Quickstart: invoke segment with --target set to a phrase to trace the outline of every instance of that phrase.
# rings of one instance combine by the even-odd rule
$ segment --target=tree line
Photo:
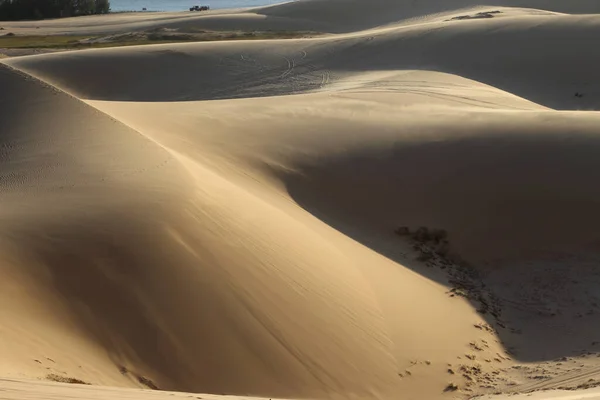
[[[22,20],[33,19],[56,18],[85,15],[98,14],[104,14],[110,11],[110,0],[0,0],[0,20]]]

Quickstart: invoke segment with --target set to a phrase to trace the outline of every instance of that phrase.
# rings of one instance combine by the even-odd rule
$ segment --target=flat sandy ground
[[[600,389],[586,389],[584,390],[561,390],[541,391],[533,393],[516,395],[510,394],[491,396],[485,396],[477,397],[477,400],[509,400],[507,399],[516,400],[595,400],[600,399]]]
[[[600,4],[595,0],[398,1],[394,0],[310,0],[254,9],[193,14],[185,13],[127,14],[35,22],[1,23],[2,31],[23,35],[106,35],[149,30],[282,31],[320,31],[320,37],[282,40],[235,40],[122,47],[6,57],[0,61],[0,375],[0,399],[83,399],[242,396],[299,399],[458,399],[523,392],[526,398],[592,399],[600,382],[600,118]]]

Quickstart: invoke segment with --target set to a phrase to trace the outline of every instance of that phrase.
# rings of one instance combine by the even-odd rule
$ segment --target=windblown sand
[[[2,59],[0,66],[0,381],[0,391],[9,398],[150,399],[168,395],[119,387],[272,398],[352,399],[437,399],[549,389],[584,389],[600,385],[600,191],[600,4],[595,0],[402,1],[309,0],[256,9],[201,14],[173,13],[115,15],[36,22],[0,23],[17,34],[102,33],[179,26],[231,29],[313,29],[330,35],[311,39],[171,44],[57,53]],[[82,382],[93,386],[68,386],[46,380]]]

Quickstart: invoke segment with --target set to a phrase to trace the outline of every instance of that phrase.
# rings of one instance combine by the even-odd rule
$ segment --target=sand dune
[[[118,30],[212,20],[217,25],[245,19],[267,28],[272,23],[327,27],[323,31],[345,33],[303,40],[170,44],[4,58],[0,67],[1,200],[0,375],[16,379],[74,378],[99,386],[140,387],[224,395],[294,398],[466,398],[479,394],[593,386],[598,373],[598,236],[600,192],[594,183],[600,166],[600,89],[598,82],[600,8],[592,1],[501,1],[489,7],[463,0],[410,2],[382,1],[366,2],[312,0],[223,14],[92,17],[43,23],[45,32],[106,29],[111,17]],[[60,396],[65,387],[54,384],[0,381],[15,396]],[[144,392],[93,387],[70,392],[79,398],[144,397]],[[449,243],[396,234],[398,227],[446,230]]]
[[[90,99],[132,101],[177,101],[256,97],[304,93],[317,90],[329,83],[355,81],[366,72],[377,72],[422,69],[449,73],[482,82],[551,108],[575,110],[598,110],[600,105],[596,66],[600,61],[600,49],[587,43],[600,34],[600,22],[596,16],[540,15],[523,10],[493,9],[500,12],[494,18],[469,21],[450,21],[455,16],[477,14],[476,10],[459,12],[428,22],[368,31],[329,39],[289,40],[275,47],[267,41],[167,45],[144,48],[107,49],[90,53],[53,54],[38,58],[24,58],[12,61],[19,68],[56,84],[80,97]],[[585,92],[588,96],[576,97],[578,92]],[[90,74],[98,78],[87,79]],[[171,74],[174,68],[179,74]],[[550,63],[554,68],[544,67]]]
[[[160,28],[180,29],[241,30],[280,30],[287,31],[306,30],[335,33],[346,33],[375,28],[397,23],[407,23],[426,20],[432,16],[451,14],[459,10],[466,10],[481,6],[497,8],[502,7],[533,9],[543,13],[550,12],[572,14],[597,14],[597,3],[593,0],[574,0],[566,2],[555,0],[482,0],[475,2],[471,0],[456,0],[441,2],[435,0],[403,1],[377,0],[303,0],[286,2],[277,5],[244,9],[216,10],[200,13],[178,12],[125,13],[102,16],[89,16],[41,21],[2,22],[2,27],[13,33],[35,35],[60,34],[84,35],[111,34]]]
[[[368,29],[387,24],[414,19],[418,19],[437,14],[450,13],[460,9],[467,9],[475,6],[491,6],[522,7],[530,9],[538,9],[563,13],[578,14],[597,14],[597,4],[592,0],[578,0],[566,2],[539,0],[484,0],[476,2],[469,0],[457,0],[442,2],[434,0],[402,1],[393,2],[388,0],[306,0],[265,7],[257,12],[270,16],[274,16],[317,21],[330,26],[331,30],[339,32],[347,32]]]

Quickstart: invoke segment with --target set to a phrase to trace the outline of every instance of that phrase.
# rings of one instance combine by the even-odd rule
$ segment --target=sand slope
[[[566,14],[600,12],[591,2],[508,2],[486,9],[467,2],[373,2],[370,18],[358,19],[365,2],[311,0],[261,9],[255,12],[323,24],[348,33],[307,40],[175,44],[51,54],[2,60],[0,71],[1,193],[2,198],[0,319],[9,322],[0,327],[1,375],[36,379],[54,373],[101,385],[160,388],[202,393],[294,398],[464,398],[480,393],[576,386],[598,374],[597,343],[598,232],[600,192],[596,186],[600,140],[599,49],[591,44],[600,32],[600,16]],[[450,238],[443,254],[427,254],[431,246],[393,234],[399,226],[446,229]]]
[[[25,326],[12,322],[6,341],[28,346],[27,371],[44,372],[44,356],[59,362],[53,369],[101,383],[123,383],[118,368],[123,365],[138,375],[151,374],[159,386],[217,393],[313,393],[349,386],[360,392],[382,384],[394,377],[389,347],[380,316],[357,272],[333,246],[313,240],[308,229],[212,173],[101,114],[77,100],[3,68],[3,86],[12,92],[11,107],[3,118],[4,176],[6,268],[19,272],[17,280],[39,295],[40,307],[59,308],[65,316],[69,334],[80,338],[87,346],[103,348],[103,364],[91,363],[107,377],[78,371],[74,366],[90,363],[78,349],[47,355],[44,346],[14,336],[27,329],[34,317],[23,318]],[[26,123],[22,110],[40,115],[44,130]],[[18,300],[2,301],[7,313],[23,314]],[[252,203],[246,214],[232,213],[239,203]],[[324,262],[333,266],[325,271],[314,267]],[[294,235],[307,236],[303,241],[292,244]],[[353,375],[373,377],[366,380],[351,379]],[[358,359],[346,359],[349,351],[358,355]],[[60,319],[50,324],[66,329]],[[285,269],[271,269],[269,265],[287,265]],[[10,287],[17,284],[7,279],[2,283]],[[61,363],[63,357],[72,358],[68,364]],[[105,146],[119,146],[117,153]],[[81,126],[74,126],[68,121],[80,121]],[[292,254],[306,254],[299,260]],[[220,199],[232,199],[228,205]],[[251,255],[258,250],[262,257]]]

